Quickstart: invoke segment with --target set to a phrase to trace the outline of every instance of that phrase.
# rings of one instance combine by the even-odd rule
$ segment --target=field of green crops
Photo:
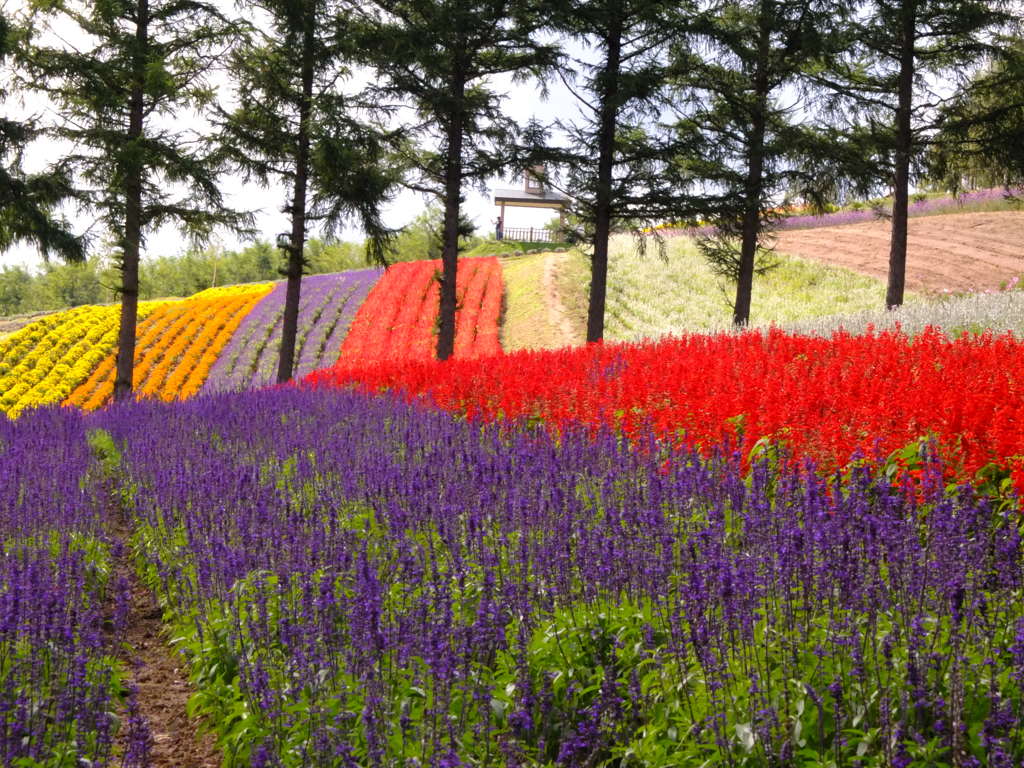
[[[715,275],[690,238],[679,237],[666,239],[664,257],[651,245],[642,256],[630,237],[620,236],[613,241],[609,267],[606,339],[618,341],[632,341],[691,331],[715,331],[728,329],[732,319],[731,303],[734,289]],[[779,254],[776,258],[779,265],[754,280],[751,324],[755,326],[781,326],[822,316],[857,313],[884,307],[885,286],[877,280],[845,270]],[[908,296],[909,303],[918,300],[916,296]]]

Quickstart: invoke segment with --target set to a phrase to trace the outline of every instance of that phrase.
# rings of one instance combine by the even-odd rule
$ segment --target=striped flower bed
[[[382,273],[381,269],[368,269],[332,274],[309,276],[302,281],[296,350],[295,377],[303,376],[334,361],[358,308]],[[203,391],[221,391],[238,390],[269,385],[274,381],[278,362],[281,323],[284,310],[286,284],[280,281],[244,320],[213,366]]]

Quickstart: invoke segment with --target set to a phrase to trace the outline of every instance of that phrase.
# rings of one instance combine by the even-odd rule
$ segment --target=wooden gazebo
[[[506,239],[533,242],[550,242],[554,239],[551,231],[543,228],[532,227],[528,228],[511,228],[505,226],[505,207],[536,208],[558,209],[562,230],[565,225],[565,212],[569,202],[569,198],[557,192],[546,189],[542,181],[544,169],[539,168],[532,172],[526,172],[524,189],[494,189],[494,203],[500,209],[495,232],[498,240]]]

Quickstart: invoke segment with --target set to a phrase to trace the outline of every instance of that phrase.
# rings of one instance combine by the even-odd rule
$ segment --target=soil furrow
[[[907,286],[913,289],[929,291],[994,289],[1024,272],[1024,248],[1017,244],[1024,243],[1024,212],[999,212],[955,214],[911,219],[908,243]],[[776,247],[778,251],[843,267],[884,279],[888,272],[889,240],[889,222],[875,221],[843,226],[779,232]]]
[[[188,718],[187,704],[194,691],[188,679],[185,660],[166,644],[160,608],[153,595],[141,582],[131,564],[125,543],[128,539],[128,528],[122,522],[113,530],[114,550],[123,552],[113,568],[113,583],[127,583],[129,596],[128,613],[119,656],[130,670],[127,682],[135,691],[135,704],[150,733],[148,768],[217,768],[222,764],[213,733],[202,733],[200,720]],[[121,738],[126,738],[126,729],[122,729]]]
[[[545,261],[542,282],[542,291],[547,311],[549,324],[557,331],[559,341],[558,346],[563,347],[571,346],[576,342],[576,334],[565,310],[555,275],[556,272],[568,258],[566,253],[550,255]]]

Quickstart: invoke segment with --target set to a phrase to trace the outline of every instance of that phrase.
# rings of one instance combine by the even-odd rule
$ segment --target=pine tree
[[[889,265],[886,305],[890,309],[901,305],[904,300],[910,187],[940,121],[944,95],[932,86],[938,82],[967,82],[975,67],[1000,51],[996,31],[1013,23],[1012,4],[1006,0],[870,0],[855,4],[847,26],[848,53],[819,75],[819,81],[835,93],[835,114],[846,118],[851,128],[871,135],[878,149],[873,168],[876,178],[890,184],[893,197]]]
[[[62,203],[73,201],[75,193],[71,180],[65,172],[55,168],[43,173],[27,174],[22,170],[22,155],[39,133],[37,121],[31,118],[18,120],[0,115],[0,253],[19,242],[35,243],[45,260],[52,253],[69,262],[82,262],[85,257],[84,240],[72,233],[70,223],[55,216],[54,209]],[[29,31],[0,12],[0,105],[11,96],[2,83],[10,83],[14,78],[17,48],[24,45]]]
[[[389,154],[388,137],[370,122],[370,104],[357,94],[345,90],[354,43],[348,27],[348,7],[338,0],[255,0],[246,4],[256,20],[232,55],[230,65],[238,108],[221,116],[222,140],[234,166],[246,176],[265,185],[276,179],[288,185],[290,198],[282,210],[290,216],[290,230],[287,236],[286,296],[276,381],[283,383],[292,377],[302,276],[305,268],[304,247],[310,225],[317,222],[328,235],[349,218],[357,218],[367,237],[368,258],[382,263],[391,233],[381,220],[380,208],[388,199],[400,172]]]
[[[408,186],[440,200],[444,208],[440,310],[437,357],[448,360],[454,349],[457,269],[463,185],[480,182],[507,169],[517,126],[501,111],[501,99],[489,83],[489,78],[508,73],[521,77],[537,72],[554,60],[554,48],[534,41],[542,21],[539,4],[509,0],[375,0],[363,4],[361,48],[381,79],[377,93],[382,100],[408,102],[416,114],[407,127],[408,138],[419,142],[418,149],[410,149],[406,157],[415,173]]]
[[[700,238],[699,245],[715,270],[736,284],[732,318],[739,327],[749,322],[754,275],[771,267],[772,260],[760,258],[770,249],[768,240],[777,211],[794,195],[819,206],[823,202],[825,178],[817,167],[838,146],[817,130],[810,120],[813,104],[800,91],[805,75],[825,61],[834,37],[829,33],[835,3],[782,0],[727,0],[705,8],[686,23],[692,44],[678,49],[673,64],[673,82],[680,93],[678,108],[682,116],[676,126],[684,150],[679,159],[700,182],[701,189],[692,192],[691,207],[700,211],[713,234]]]
[[[938,118],[938,129],[927,149],[926,164],[929,182],[956,194],[972,188],[1002,186],[1009,191],[1024,185],[1024,41],[1018,39],[1008,43],[993,62],[967,81],[940,111]]]
[[[64,0],[34,1],[39,23],[58,22],[62,32],[77,26],[76,45],[34,46],[26,59],[32,87],[45,93],[57,107],[62,121],[51,132],[73,147],[59,165],[75,178],[84,200],[96,210],[117,243],[121,306],[114,399],[125,400],[132,392],[139,285],[139,261],[146,234],[165,224],[175,224],[199,240],[219,225],[238,227],[246,220],[225,207],[217,181],[219,158],[205,147],[195,132],[174,125],[187,110],[204,110],[213,96],[206,79],[230,27],[214,6],[195,0],[108,0],[98,3]]]
[[[599,341],[603,338],[607,283],[609,237],[616,228],[635,226],[642,222],[681,215],[673,143],[657,126],[666,98],[667,53],[680,19],[688,12],[687,4],[654,0],[575,0],[553,4],[552,25],[555,32],[594,54],[565,58],[559,70],[564,85],[575,97],[580,115],[576,120],[559,120],[553,128],[569,138],[566,148],[534,151],[534,157],[565,170],[564,182],[556,181],[554,175],[546,181],[560,187],[573,198],[572,214],[581,226],[583,243],[590,251],[591,269],[587,331],[587,342]],[[533,143],[539,144],[546,140],[546,132],[537,131]]]

